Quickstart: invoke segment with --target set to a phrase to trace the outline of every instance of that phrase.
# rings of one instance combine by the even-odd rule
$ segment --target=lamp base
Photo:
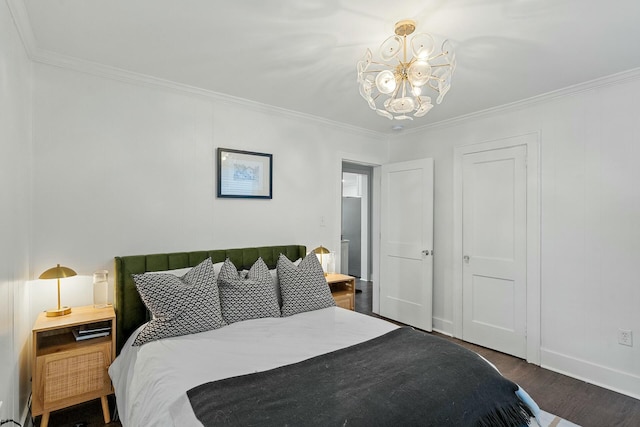
[[[71,307],[64,306],[58,309],[51,309],[46,311],[46,317],[55,317],[67,315],[71,313]]]

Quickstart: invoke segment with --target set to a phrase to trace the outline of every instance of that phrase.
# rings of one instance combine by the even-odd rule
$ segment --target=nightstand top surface
[[[65,316],[53,317],[47,317],[45,312],[41,312],[37,318],[33,328],[33,332],[67,327],[106,320],[110,320],[115,318],[115,312],[112,305],[102,308],[95,308],[91,305],[87,306],[73,307],[71,313]]]
[[[339,282],[352,280],[356,279],[354,277],[342,274],[336,273],[331,273],[327,274],[326,279],[328,283]]]

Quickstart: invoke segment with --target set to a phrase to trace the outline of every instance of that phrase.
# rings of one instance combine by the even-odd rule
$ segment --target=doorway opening
[[[349,275],[365,281],[372,281],[372,197],[373,191],[372,187],[373,167],[349,162],[342,162],[342,205],[341,240],[341,273]]]

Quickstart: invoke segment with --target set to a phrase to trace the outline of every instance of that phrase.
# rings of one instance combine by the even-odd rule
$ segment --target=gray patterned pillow
[[[133,345],[138,346],[151,341],[169,337],[201,332],[226,326],[222,316],[218,291],[215,281],[215,272],[210,257],[192,269],[182,277],[177,277],[171,274],[134,274],[133,278],[141,298],[153,316],[134,341]]]
[[[285,256],[281,254],[278,260],[277,269],[282,297],[282,308],[281,312],[283,317],[303,312],[316,310],[336,305],[326,280],[320,263],[315,254],[311,253],[304,258],[297,266]]]
[[[222,313],[225,320],[228,324],[250,319],[269,317],[280,317],[280,309],[272,278],[268,268],[262,258],[258,258],[246,275],[239,275],[235,265],[227,258],[218,275],[218,283]]]

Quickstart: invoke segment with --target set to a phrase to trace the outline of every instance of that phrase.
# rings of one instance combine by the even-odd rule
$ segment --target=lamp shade
[[[330,252],[328,249],[322,246],[320,246],[312,250],[316,254],[329,254]]]
[[[312,250],[312,253],[314,253],[319,256],[320,260],[320,263],[324,271],[324,275],[327,276],[329,268],[329,262],[331,259],[332,254],[331,251],[323,246],[320,246]]]
[[[73,269],[56,264],[58,265],[49,269],[43,272],[39,277],[39,279],[57,279],[57,309],[51,309],[46,311],[46,316],[51,317],[62,316],[71,313],[71,307],[61,306],[60,301],[60,279],[70,277],[78,275]]]
[[[67,267],[61,266],[59,264],[55,267],[50,268],[42,273],[39,277],[39,279],[56,279],[70,277],[78,275],[73,269]]]

